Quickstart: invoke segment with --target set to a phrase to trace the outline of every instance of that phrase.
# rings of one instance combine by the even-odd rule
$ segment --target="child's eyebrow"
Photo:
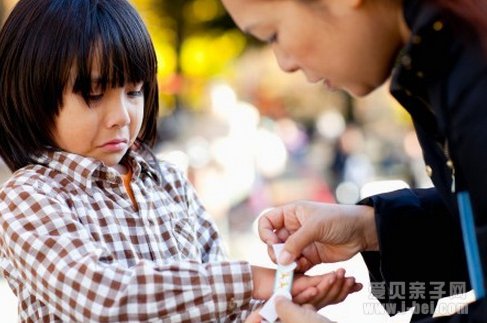
[[[91,83],[96,84],[98,84],[102,82],[102,78],[100,77],[91,77]]]
[[[94,77],[94,78],[92,77],[90,81],[91,85],[89,86],[93,88],[98,88],[98,87],[102,86],[103,82],[104,83],[101,77]]]

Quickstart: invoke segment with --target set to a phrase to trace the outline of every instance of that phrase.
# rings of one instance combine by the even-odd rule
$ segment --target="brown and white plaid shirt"
[[[24,322],[41,321],[85,322],[96,321],[133,322],[140,321],[189,322],[241,321],[259,302],[251,299],[252,283],[250,266],[247,262],[225,260],[221,241],[215,226],[196,196],[192,187],[180,172],[166,163],[161,163],[161,174],[142,157],[143,151],[132,151],[125,157],[133,170],[132,187],[138,206],[137,210],[126,193],[121,176],[115,171],[92,159],[64,152],[51,152],[38,159],[38,163],[19,170],[3,186],[0,192],[0,268],[19,301],[19,320]]]

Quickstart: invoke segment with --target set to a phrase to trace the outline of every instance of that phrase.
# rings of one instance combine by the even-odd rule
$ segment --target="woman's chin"
[[[377,85],[376,87],[372,86],[360,85],[358,86],[344,87],[343,90],[351,95],[351,96],[356,97],[364,97],[374,91],[379,87]]]

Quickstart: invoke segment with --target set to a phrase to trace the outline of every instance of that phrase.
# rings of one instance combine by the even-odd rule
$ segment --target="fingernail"
[[[292,260],[292,257],[290,253],[285,250],[283,250],[280,254],[278,260],[279,264],[284,265],[290,264]]]

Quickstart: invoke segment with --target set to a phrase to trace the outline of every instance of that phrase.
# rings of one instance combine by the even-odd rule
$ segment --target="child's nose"
[[[129,108],[129,104],[127,100],[123,94],[122,90],[119,94],[113,96],[113,98],[110,103],[108,109],[109,110],[108,117],[108,127],[122,127],[128,125],[130,122]]]

